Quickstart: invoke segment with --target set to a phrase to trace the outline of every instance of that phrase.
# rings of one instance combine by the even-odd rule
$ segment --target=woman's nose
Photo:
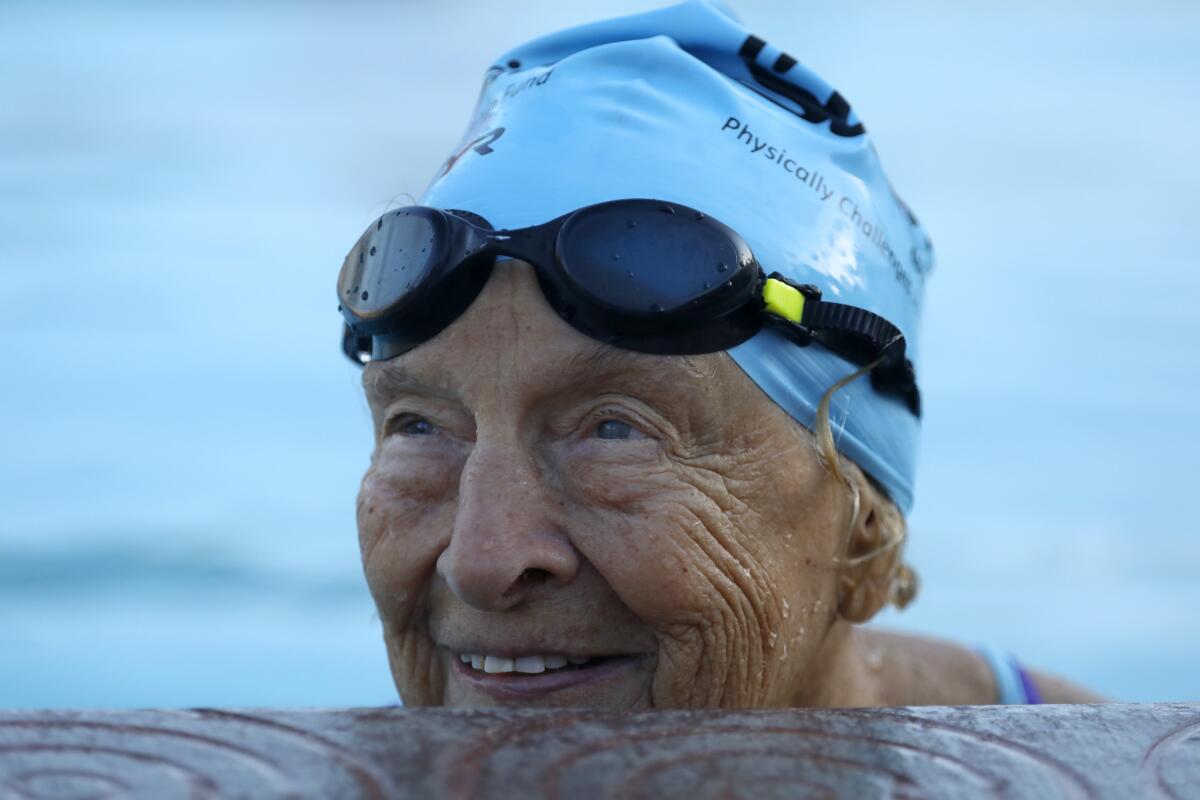
[[[438,558],[437,569],[454,593],[469,605],[485,611],[502,611],[515,607],[533,595],[570,582],[578,572],[581,557],[552,515],[550,494],[532,457],[508,448],[486,448],[477,443],[460,476],[457,515],[449,544]]]

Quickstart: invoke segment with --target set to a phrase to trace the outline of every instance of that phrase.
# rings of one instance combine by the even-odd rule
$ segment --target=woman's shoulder
[[[1030,670],[1030,674],[1039,690],[1044,703],[1095,703],[1112,702],[1112,700],[1058,676]]]
[[[965,705],[998,703],[1003,694],[1002,683],[1013,678],[1004,674],[1005,665],[998,659],[988,657],[978,649],[941,639],[873,628],[859,628],[856,637],[863,661],[877,689],[878,705],[897,706],[922,705]],[[1081,703],[1104,702],[1104,698],[1071,682],[1053,675],[1025,669],[1025,674],[1032,686],[1032,694],[1045,703]]]

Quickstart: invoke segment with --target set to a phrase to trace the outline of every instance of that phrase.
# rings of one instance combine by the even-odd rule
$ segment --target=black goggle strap
[[[814,340],[846,359],[861,366],[882,358],[881,362],[871,372],[872,385],[879,391],[897,394],[903,399],[912,413],[919,418],[921,414],[920,396],[912,363],[905,356],[905,339],[899,329],[882,317],[859,307],[822,301],[820,290],[814,286],[794,283],[778,273],[772,273],[764,283],[762,295],[767,318],[789,338],[804,347]]]

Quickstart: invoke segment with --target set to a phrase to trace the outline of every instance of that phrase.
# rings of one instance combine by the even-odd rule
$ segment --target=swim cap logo
[[[473,150],[480,155],[487,155],[495,150],[490,146],[504,134],[505,128],[501,126],[489,131],[472,140],[447,159],[438,176],[439,178],[449,172],[462,157],[469,151]]]
[[[790,71],[798,62],[788,54],[780,52],[770,71],[758,64],[756,59],[767,44],[762,38],[751,35],[746,38],[738,52],[758,83],[798,105],[800,110],[784,106],[808,121],[819,125],[829,120],[831,133],[844,137],[856,137],[866,132],[862,123],[849,124],[851,105],[835,90],[824,103],[808,90],[781,77],[782,73]]]
[[[486,126],[493,125],[498,120],[500,108],[527,90],[545,85],[553,73],[553,68],[511,83],[501,91],[492,92],[493,86],[505,71],[502,67],[493,67],[486,73],[475,111],[464,138],[469,137]],[[480,155],[487,155],[495,150],[490,146],[505,133],[505,126],[496,126],[471,139],[447,159],[433,180],[441,180],[468,152],[473,151]],[[510,62],[510,68],[515,68],[520,62]]]

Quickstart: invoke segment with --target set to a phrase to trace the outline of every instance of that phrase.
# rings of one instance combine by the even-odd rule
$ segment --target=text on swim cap
[[[823,177],[817,172],[799,164],[793,158],[788,158],[786,148],[776,148],[752,133],[747,125],[734,117],[729,117],[722,128],[722,131],[733,129],[738,140],[746,143],[751,149],[751,153],[756,154],[760,153],[769,160],[780,165],[803,183],[811,187],[820,198],[822,202],[827,201],[833,196],[834,190],[826,185]]]
[[[786,148],[777,147],[762,139],[751,131],[748,125],[735,117],[729,116],[720,131],[730,131],[738,141],[746,145],[751,154],[758,154],[780,167],[810,189],[817,200],[822,203],[830,202],[835,196],[838,209],[864,237],[870,241],[882,255],[892,271],[895,280],[913,303],[918,302],[918,291],[911,274],[898,256],[885,235],[883,226],[866,215],[849,195],[839,194],[827,183],[824,175],[788,156]],[[915,252],[912,259],[918,275],[923,273]]]

